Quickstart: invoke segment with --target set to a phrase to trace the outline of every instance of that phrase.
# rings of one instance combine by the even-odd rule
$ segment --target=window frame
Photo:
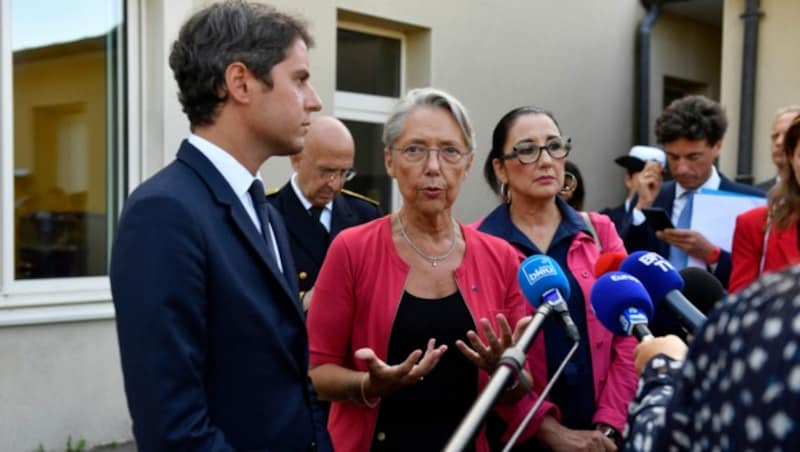
[[[114,318],[109,276],[97,276],[29,279],[15,279],[15,259],[14,250],[15,224],[8,219],[14,218],[14,182],[12,177],[0,177],[0,298],[0,327],[7,326]],[[115,81],[123,106],[115,106],[122,115],[116,115],[116,143],[107,143],[125,151],[115,159],[107,159],[107,173],[115,185],[107,197],[108,229],[113,232],[125,196],[131,183],[139,181],[141,176],[140,127],[140,105],[133,99],[139,99],[140,87],[140,61],[139,34],[141,7],[139,1],[121,0],[120,11],[124,16],[124,26],[121,38],[124,52],[116,52],[117,64],[124,63]],[[10,0],[0,0],[0,175],[12,174],[14,165],[13,73],[10,24]],[[108,233],[108,255],[113,233]],[[119,169],[114,163],[126,166]],[[111,98],[108,102],[117,102]]]
[[[334,95],[333,110],[334,116],[342,120],[355,121],[376,124],[384,124],[392,108],[405,92],[406,88],[406,77],[407,47],[406,36],[403,32],[363,24],[346,20],[338,20],[335,29],[343,29],[356,32],[400,40],[400,91],[398,97],[383,96],[339,90],[335,90]],[[391,178],[391,206],[384,206],[385,210],[390,212],[400,207],[402,200],[395,180]]]

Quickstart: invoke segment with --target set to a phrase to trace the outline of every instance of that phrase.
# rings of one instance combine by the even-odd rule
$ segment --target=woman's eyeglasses
[[[542,155],[542,151],[546,151],[552,159],[560,160],[566,158],[571,149],[571,138],[559,138],[550,139],[543,147],[530,140],[521,141],[513,145],[511,153],[500,156],[501,160],[505,161],[516,158],[522,164],[532,164],[538,161]]]
[[[428,147],[417,144],[413,144],[402,148],[391,148],[391,150],[399,152],[406,161],[416,163],[426,160],[431,152],[436,151],[440,159],[451,164],[455,164],[461,161],[464,156],[469,153],[454,146],[445,146],[440,148]]]

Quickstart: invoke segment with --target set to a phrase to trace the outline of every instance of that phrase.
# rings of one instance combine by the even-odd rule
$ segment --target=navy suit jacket
[[[613,208],[606,208],[599,212],[600,213],[608,216],[614,224],[618,234],[623,240],[625,247],[628,252],[631,252],[625,239],[628,234],[628,230],[632,224],[632,212],[626,211],[625,202]],[[632,201],[631,206],[635,207],[636,197]]]
[[[297,196],[290,183],[286,183],[280,190],[268,194],[268,200],[282,215],[288,227],[290,247],[296,266],[301,296],[313,287],[327,252],[330,243],[336,235],[344,229],[364,223],[382,216],[379,206],[374,202],[352,192],[343,191],[334,198],[332,209],[331,228],[329,233],[320,222],[310,216]]]
[[[281,451],[332,450],[308,376],[308,344],[286,229],[276,211],[271,217],[286,276],[267,257],[266,244],[227,181],[201,152],[184,140],[176,160],[138,187],[126,201],[113,247],[110,272],[124,380],[137,446],[140,451],[202,450],[207,451]]]
[[[638,226],[631,225],[625,237],[623,237],[629,252],[641,250],[654,251],[668,259],[669,257],[670,247],[667,243],[657,239],[654,232],[646,222]],[[675,181],[664,182],[658,195],[654,201],[653,206],[664,208],[667,212],[668,216],[671,217],[676,188]],[[716,268],[713,273],[727,290],[731,269],[730,250],[722,250]],[[754,187],[734,182],[730,180],[720,173],[720,190],[735,192],[755,196],[763,196],[763,192]]]

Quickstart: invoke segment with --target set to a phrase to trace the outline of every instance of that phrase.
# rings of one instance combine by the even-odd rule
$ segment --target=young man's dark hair
[[[179,87],[179,99],[192,125],[207,125],[213,122],[217,109],[227,98],[224,86],[225,69],[234,61],[240,61],[257,77],[271,88],[270,70],[286,57],[286,51],[295,40],[300,39],[310,48],[314,42],[303,21],[280,12],[267,5],[237,1],[229,1],[212,5],[196,14],[183,26],[170,54],[169,63]]]
[[[726,114],[720,104],[703,96],[697,95],[691,95],[673,101],[657,118],[655,126],[655,132],[658,143],[664,144],[683,138],[692,141],[704,139],[709,146],[715,146],[723,137],[728,125]]]

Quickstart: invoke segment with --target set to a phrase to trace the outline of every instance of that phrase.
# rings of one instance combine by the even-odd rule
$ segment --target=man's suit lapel
[[[245,210],[238,198],[224,178],[208,159],[199,150],[184,140],[178,153],[178,159],[183,161],[195,170],[199,176],[203,179],[218,202],[227,205],[230,210],[230,214],[234,222],[248,243],[258,255],[259,259],[269,272],[278,282],[296,309],[300,306],[297,297],[297,290],[293,290],[289,282],[267,253],[267,248],[265,240],[258,232],[250,217]],[[294,267],[292,259],[292,269],[283,268],[291,275],[289,279],[294,278]],[[279,250],[283,256],[291,253],[281,248],[279,239]],[[278,219],[281,228],[285,231],[282,221]],[[279,217],[278,213],[273,210],[269,213],[275,213],[274,217]],[[273,230],[281,229],[273,225]],[[275,231],[277,240],[279,233]],[[286,236],[282,236],[284,243]],[[284,263],[286,258],[282,256]],[[296,289],[296,282],[293,288]]]
[[[327,251],[329,239],[329,235],[322,224],[318,222],[313,222],[292,188],[288,182],[281,190],[277,196],[280,198],[280,202],[284,209],[289,232],[294,238],[294,243],[298,245],[302,248],[311,256],[313,260],[321,265]]]

